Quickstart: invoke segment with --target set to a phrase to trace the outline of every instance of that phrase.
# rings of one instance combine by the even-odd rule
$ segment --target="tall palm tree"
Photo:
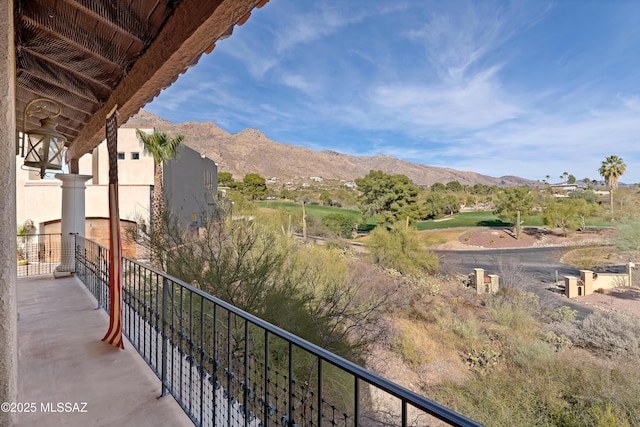
[[[612,221],[614,220],[613,209],[613,191],[617,190],[619,177],[625,173],[626,169],[626,165],[621,158],[616,155],[611,155],[604,160],[599,170],[600,175],[604,178],[610,193],[610,212]]]
[[[163,217],[165,213],[165,203],[163,187],[163,162],[177,158],[177,149],[183,141],[186,136],[182,135],[170,136],[166,132],[155,129],[153,133],[148,133],[136,128],[136,134],[145,154],[153,156],[155,166],[154,175],[154,187],[151,211],[151,227],[152,247],[156,247],[156,252],[163,250]],[[156,268],[161,267],[161,259],[156,255],[152,254],[152,262]]]

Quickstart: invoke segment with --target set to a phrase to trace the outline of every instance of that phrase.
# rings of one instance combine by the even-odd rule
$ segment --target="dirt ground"
[[[564,236],[561,229],[552,229],[528,227],[524,227],[521,232],[519,238],[516,238],[515,233],[510,229],[488,229],[472,230],[466,231],[459,236],[457,242],[462,246],[456,245],[461,249],[491,249],[560,246],[605,244],[609,242],[612,231],[587,232],[571,232],[568,236]]]
[[[466,250],[475,249],[479,250],[492,249],[519,248],[553,246],[589,246],[611,244],[610,240],[613,235],[613,230],[593,232],[573,232],[566,237],[562,235],[562,231],[558,229],[553,230],[532,228],[523,228],[519,239],[515,239],[515,234],[510,229],[473,229],[461,232],[457,239],[448,242],[439,246],[438,249],[459,250]],[[605,310],[626,312],[640,317],[640,289],[636,287],[609,289],[601,293],[595,293],[574,299],[575,302],[600,309]],[[636,274],[640,274],[640,268],[638,268]]]

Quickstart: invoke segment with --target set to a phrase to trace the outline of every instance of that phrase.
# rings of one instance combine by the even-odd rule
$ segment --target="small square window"
[[[118,152],[117,155],[117,159],[120,160],[124,160],[125,158],[125,153],[123,152]]]
[[[131,160],[139,160],[140,157],[139,152],[131,152]]]

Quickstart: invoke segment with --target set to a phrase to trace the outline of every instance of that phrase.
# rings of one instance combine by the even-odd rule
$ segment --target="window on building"
[[[131,160],[139,160],[140,156],[139,152],[131,152]]]
[[[124,160],[125,158],[125,153],[123,152],[118,152],[117,155],[117,159],[120,160]]]

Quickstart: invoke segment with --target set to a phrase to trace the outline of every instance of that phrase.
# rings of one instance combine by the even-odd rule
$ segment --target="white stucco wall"
[[[138,221],[143,218],[149,224],[151,189],[153,183],[154,165],[152,157],[143,154],[136,136],[136,128],[121,127],[118,131],[118,151],[124,153],[124,159],[118,161],[120,215],[122,219]],[[62,182],[49,176],[41,180],[37,172],[29,171],[22,167],[23,159],[18,156],[15,168],[17,179],[16,216],[18,225],[30,218],[36,226],[37,231],[42,232],[42,223],[60,219],[61,213]],[[108,217],[108,153],[106,144],[102,143],[93,152],[82,157],[79,162],[79,173],[94,176],[86,184],[86,217]],[[130,155],[135,152],[139,154],[139,160],[133,160]],[[153,128],[142,128],[148,132],[152,132]]]

